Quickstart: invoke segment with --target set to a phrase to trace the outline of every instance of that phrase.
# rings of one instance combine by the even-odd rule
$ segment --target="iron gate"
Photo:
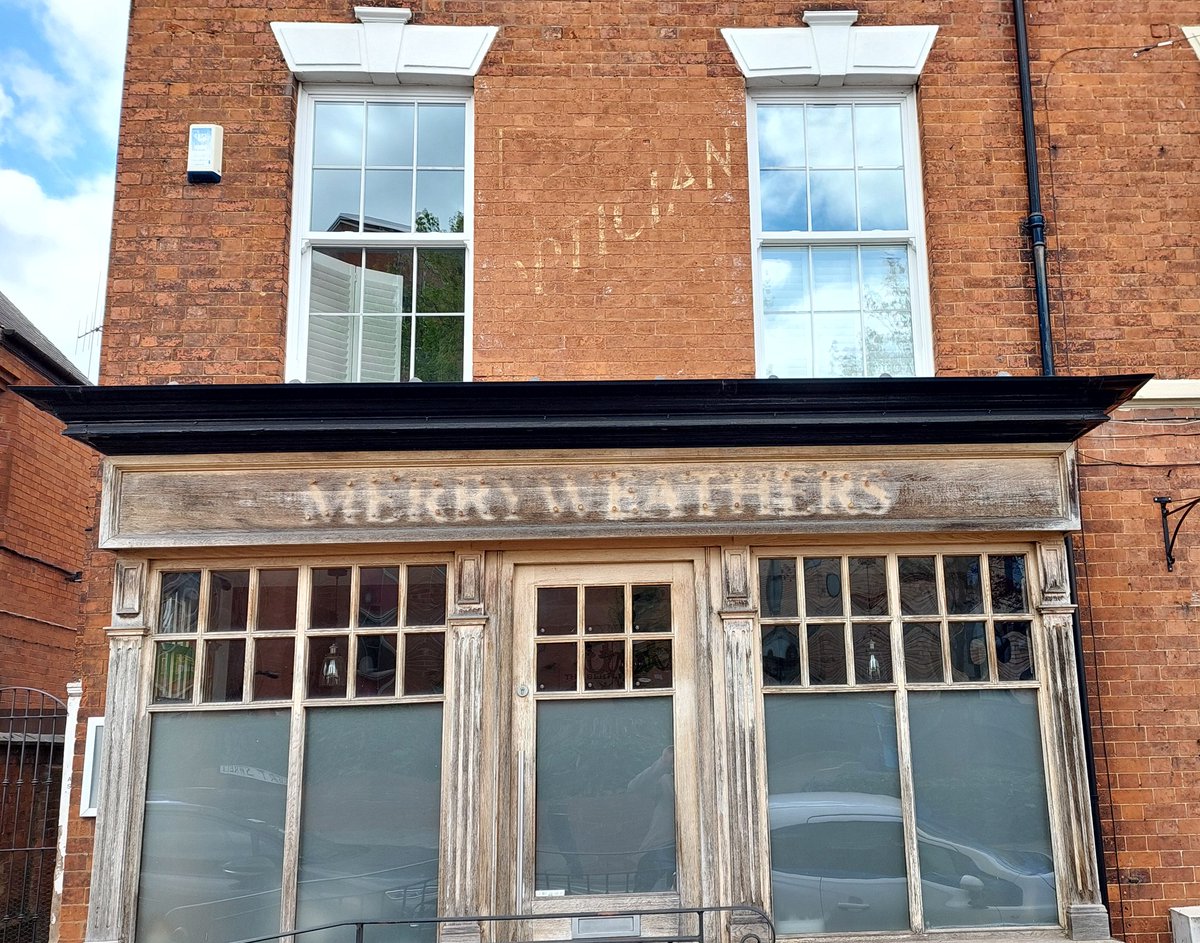
[[[46,943],[49,936],[66,713],[66,704],[46,692],[21,687],[0,687],[0,943]]]

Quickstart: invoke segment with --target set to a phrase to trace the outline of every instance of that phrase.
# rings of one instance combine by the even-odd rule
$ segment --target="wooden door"
[[[514,574],[513,728],[516,768],[514,849],[518,909],[525,914],[630,911],[676,907],[696,896],[698,857],[693,659],[696,618],[694,572],[690,562],[520,566]],[[555,922],[554,929],[537,920],[528,930],[534,938],[594,935],[600,931],[625,935],[672,932],[674,920],[646,917],[631,923]]]

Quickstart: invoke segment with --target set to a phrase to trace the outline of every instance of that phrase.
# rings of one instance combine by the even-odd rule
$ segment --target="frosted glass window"
[[[436,916],[437,899],[442,727],[442,707],[436,703],[311,710],[307,718],[297,903],[297,927],[311,927],[358,919],[391,920]],[[433,927],[380,927],[365,928],[365,941],[434,939]],[[354,943],[354,927],[306,936],[317,943]]]
[[[568,894],[616,894],[673,890],[676,886],[675,764],[671,698],[660,697],[542,702],[537,705],[536,828],[535,890],[560,890]]]
[[[920,862],[926,923],[930,928],[1057,925],[1058,913],[1036,695],[1031,689],[949,692],[915,692],[910,696],[909,717]]]
[[[766,698],[765,711],[772,896],[777,930],[782,934],[892,930],[909,928],[907,885],[894,708],[890,694],[854,694],[834,697],[778,696]]]
[[[278,933],[288,766],[289,711],[283,710],[155,713],[152,722],[137,913],[137,943],[157,943],[163,939],[236,940]]]

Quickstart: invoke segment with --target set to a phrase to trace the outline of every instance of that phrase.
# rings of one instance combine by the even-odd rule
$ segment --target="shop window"
[[[312,927],[359,919],[398,920],[436,915],[437,903],[445,636],[449,595],[446,561],[426,560],[393,563],[201,568],[160,573],[151,683],[151,730],[138,902],[137,939],[244,939],[278,932],[281,926]],[[297,769],[302,776],[299,823],[286,816],[289,779]],[[299,863],[294,897],[284,890],[283,864],[292,854]],[[344,938],[333,932],[312,939],[336,943]],[[404,939],[423,939],[418,931],[404,930]],[[295,712],[303,714],[298,736]]]
[[[917,149],[914,93],[907,90],[892,94],[855,93],[759,94],[750,101],[752,186],[759,375],[786,377],[862,377],[927,375],[933,368],[924,270],[923,217]]]
[[[759,596],[774,917],[783,934],[1055,925],[1059,922],[1038,704],[1037,639],[1024,553],[881,553],[857,555],[778,555],[759,559]]]
[[[471,103],[469,97],[452,93],[357,95],[324,90],[302,95],[294,217],[293,305],[288,374],[313,382],[462,381],[466,375],[469,319],[471,224]]]

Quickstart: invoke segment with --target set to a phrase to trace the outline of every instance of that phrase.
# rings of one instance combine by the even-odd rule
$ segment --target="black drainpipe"
[[[1045,221],[1041,205],[1036,141],[1027,33],[1026,29],[1024,0],[1013,0],[1025,158],[1030,213],[1027,219],[1034,268],[1035,290],[1041,356],[1042,376],[1055,375],[1052,341],[1050,327],[1045,231]]]
[[[1050,327],[1044,215],[1041,204],[1029,54],[1024,0],[1013,0],[1014,19],[1029,206],[1030,211],[1027,221],[1033,260],[1042,375],[1055,376],[1052,339]],[[1109,903],[1093,741],[1083,655],[1081,622],[1078,610],[1077,572],[1073,545],[1069,536],[1065,539],[1071,600],[1077,603],[1072,622],[1083,737],[1101,901],[1107,907]]]

